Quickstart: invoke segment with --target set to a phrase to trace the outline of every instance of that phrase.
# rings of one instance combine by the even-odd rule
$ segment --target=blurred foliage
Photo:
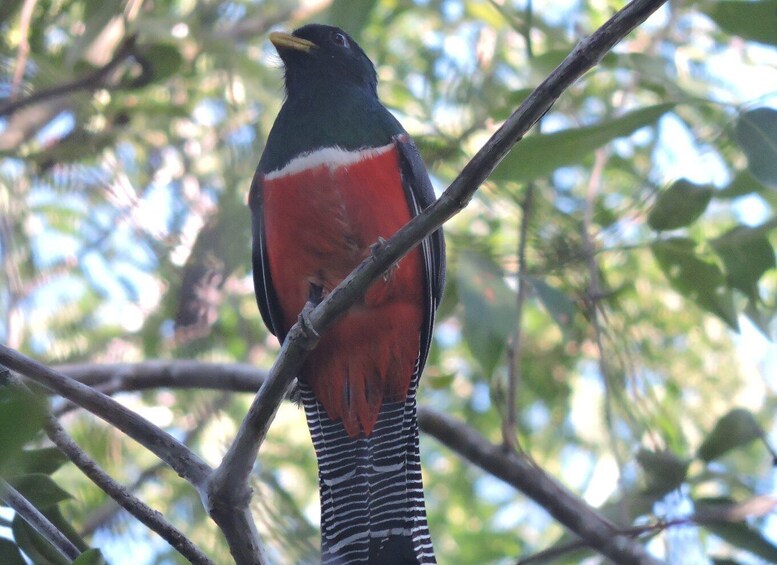
[[[777,285],[774,254],[777,196],[777,63],[772,0],[681,2],[669,3],[560,98],[538,128],[510,153],[466,210],[447,224],[449,283],[419,400],[468,423],[493,442],[501,442],[509,378],[518,378],[516,437],[538,463],[625,528],[665,515],[654,505],[668,492],[685,492],[688,511],[714,498],[736,503],[773,490],[772,458],[763,440],[775,435],[775,363],[752,358],[774,332]],[[290,29],[311,20],[339,24],[359,40],[378,67],[381,96],[418,142],[436,186],[443,190],[482,143],[572,48],[624,2],[397,0],[366,1],[192,0],[11,0],[0,6],[0,341],[48,363],[130,361],[158,357],[270,365],[278,345],[262,326],[252,295],[247,190],[264,141],[283,97],[279,61],[265,38],[272,28]],[[508,563],[570,539],[542,509],[429,438],[422,438],[424,476],[431,529],[440,563]],[[113,563],[182,562],[172,550],[121,512],[74,468],[50,453],[40,438],[39,403],[27,408],[0,387],[0,464],[3,475],[49,485],[39,504]],[[276,563],[316,563],[318,542],[315,462],[303,418],[296,405],[283,405],[259,457],[255,478],[255,515]],[[229,562],[226,545],[192,488],[119,433],[79,411],[61,417],[68,430],[106,470],[159,510],[219,563]],[[211,463],[218,463],[248,405],[246,395],[162,390],[123,395],[120,400],[184,440]],[[764,515],[702,527],[687,542],[723,563],[777,562],[773,526]],[[0,509],[0,561],[20,563],[17,543],[31,559],[41,549],[21,520]],[[527,184],[533,183],[523,271],[516,260]],[[670,530],[644,540],[660,554],[677,546]],[[521,312],[521,348],[515,348],[517,285],[529,290]],[[576,552],[558,562],[578,563],[588,552]],[[78,562],[101,562],[93,552]]]

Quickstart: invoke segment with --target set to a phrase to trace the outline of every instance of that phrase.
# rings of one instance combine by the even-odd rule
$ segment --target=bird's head
[[[313,94],[320,89],[331,89],[341,86],[351,86],[367,90],[377,97],[377,76],[374,66],[362,49],[347,33],[336,27],[317,24],[310,24],[295,30],[292,34],[276,32],[270,34],[270,40],[278,52],[285,66],[285,80],[288,97],[309,93]]]

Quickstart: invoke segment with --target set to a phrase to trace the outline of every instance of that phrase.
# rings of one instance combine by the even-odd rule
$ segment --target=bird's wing
[[[427,307],[424,325],[422,329],[420,359],[419,369],[423,369],[430,348],[435,312],[441,301],[445,284],[445,246],[442,227],[424,239],[421,245],[424,266]],[[417,215],[433,203],[436,199],[426,168],[414,143],[408,134],[404,133],[393,138],[398,151],[403,185],[408,202],[413,216]]]
[[[253,179],[249,195],[249,206],[252,220],[253,240],[253,247],[252,256],[254,285],[257,302],[263,320],[268,329],[282,342],[286,336],[282,326],[282,314],[272,281],[266,245],[263,217],[263,195],[262,188],[263,174],[258,168]]]

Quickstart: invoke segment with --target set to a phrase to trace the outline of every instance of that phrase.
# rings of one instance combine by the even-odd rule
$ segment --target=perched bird
[[[269,37],[284,63],[286,98],[270,133],[250,190],[249,203],[252,216],[254,281],[258,304],[266,325],[282,342],[308,300],[318,303],[381,243],[435,200],[427,172],[409,135],[378,99],[376,70],[364,52],[348,34],[335,27],[311,24],[290,33],[272,33]],[[322,562],[328,564],[422,564],[435,562],[426,517],[421,478],[415,393],[430,346],[435,312],[443,292],[445,273],[443,233],[438,229],[369,288],[364,297],[328,328],[306,361],[297,379],[318,461],[321,505]]]

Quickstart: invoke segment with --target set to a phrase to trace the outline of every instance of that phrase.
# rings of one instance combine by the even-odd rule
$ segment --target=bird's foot
[[[313,349],[319,340],[320,339],[320,335],[314,327],[309,315],[317,305],[310,301],[308,301],[303,308],[298,317],[300,330],[305,339],[303,343],[307,349]]]
[[[316,344],[320,338],[320,334],[316,331],[310,318],[310,313],[320,304],[323,299],[324,295],[323,287],[317,284],[309,283],[309,294],[308,299],[298,317],[301,332],[305,338],[306,347],[311,350]]]

